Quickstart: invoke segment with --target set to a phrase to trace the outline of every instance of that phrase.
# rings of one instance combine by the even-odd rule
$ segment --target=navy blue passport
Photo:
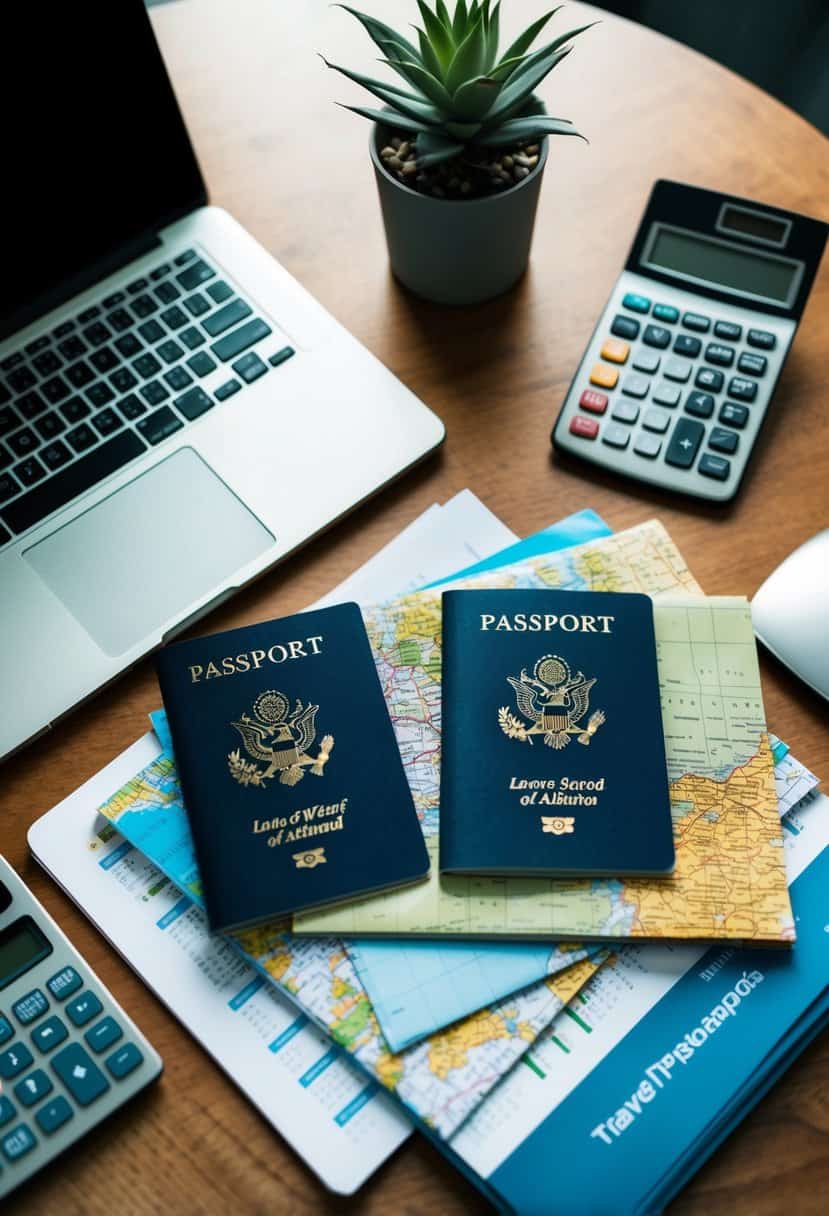
[[[665,874],[674,867],[674,850],[651,599],[643,594],[541,590],[459,590],[443,594],[443,678],[440,867],[446,873],[535,876]]]
[[[428,856],[359,608],[352,602],[168,646],[157,656],[157,670],[172,735],[176,762],[201,874],[209,923],[212,930],[237,928],[302,909],[416,881],[429,872]]]

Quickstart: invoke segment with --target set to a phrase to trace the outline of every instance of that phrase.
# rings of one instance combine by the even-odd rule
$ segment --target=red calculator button
[[[603,414],[606,410],[609,400],[606,394],[590,389],[585,389],[581,395],[579,405],[584,409],[592,413],[599,414]]]
[[[593,439],[597,436],[599,429],[599,425],[595,420],[587,418],[583,416],[578,415],[573,417],[570,423],[569,429],[572,434],[589,439]]]

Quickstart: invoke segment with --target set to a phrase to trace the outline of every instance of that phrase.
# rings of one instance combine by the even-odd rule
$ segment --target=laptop
[[[0,80],[4,129],[4,257],[0,291],[0,758],[14,751],[150,651],[191,624],[433,450],[445,435],[441,421],[350,335],[226,212],[211,205],[142,0],[53,5],[46,20],[39,5],[17,5],[5,45],[12,48]]]

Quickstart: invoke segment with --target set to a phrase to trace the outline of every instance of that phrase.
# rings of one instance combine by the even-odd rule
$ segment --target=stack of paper
[[[172,976],[150,958],[148,923],[137,907],[153,904],[150,924],[176,946],[166,963],[210,980],[212,993],[229,990],[220,975],[233,976],[227,1007],[256,1021],[287,1086],[313,1098],[330,1089],[325,1138],[311,1144],[322,1110],[306,1101],[299,1120],[256,1085],[253,1055],[240,1046],[241,1067],[221,1042],[217,1005],[193,1027],[194,1001],[180,1000],[177,1011],[244,1087],[330,1186],[350,1191],[401,1141],[407,1126],[380,1092],[384,1088],[500,1201],[534,1210],[523,1183],[528,1173],[541,1212],[560,1197],[540,1184],[560,1128],[557,1109],[581,1094],[612,1052],[626,1046],[639,1018],[663,1008],[663,997],[704,955],[697,947],[627,946],[605,965],[606,951],[591,938],[700,938],[778,943],[794,935],[785,873],[806,852],[783,848],[778,817],[812,789],[816,781],[778,746],[773,787],[754,645],[745,602],[688,599],[699,590],[665,531],[652,523],[610,539],[601,519],[587,511],[492,557],[492,550],[513,538],[468,494],[422,517],[346,585],[328,597],[376,600],[437,578],[481,585],[554,586],[644,590],[655,597],[660,668],[677,840],[677,873],[668,892],[642,880],[528,884],[526,880],[445,880],[296,920],[300,938],[283,923],[228,938],[207,940],[200,908],[200,884],[162,716],[154,715],[154,731],[32,830],[33,851],[89,912],[169,1004]],[[367,624],[427,841],[435,853],[439,828],[437,793],[440,732],[439,591],[426,591],[366,610]],[[678,1186],[699,1160],[699,1144],[692,1139],[669,1145],[649,1175],[630,1179],[630,1210],[644,1193]],[[700,1136],[739,1118],[753,1098],[749,1071],[739,1093],[711,1084]],[[619,1144],[637,1141],[627,1115],[653,1101],[623,1093],[594,1140],[620,1161]],[[755,1076],[771,1076],[811,1033],[823,1012],[799,1012],[765,1072],[754,1058]],[[68,829],[70,805],[75,826],[94,847],[92,866],[55,845],[52,814]],[[817,961],[799,948],[775,951],[773,958],[803,958],[806,993]],[[787,841],[823,838],[790,813]],[[716,976],[736,954],[718,947],[702,968]],[[286,1008],[279,992],[302,1011],[276,1030],[273,1013]],[[819,802],[802,821],[829,825],[829,810]],[[116,911],[105,873],[130,895]],[[338,1050],[343,1049],[371,1081],[362,1081]],[[472,542],[459,563],[457,537]]]

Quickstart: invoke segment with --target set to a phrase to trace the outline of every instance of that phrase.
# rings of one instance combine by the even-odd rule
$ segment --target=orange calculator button
[[[601,358],[614,363],[622,364],[626,362],[628,357],[630,348],[628,343],[617,338],[611,337],[605,341],[600,353]]]
[[[611,389],[616,385],[619,375],[618,369],[598,362],[594,367],[589,378],[591,383],[600,387]]]

